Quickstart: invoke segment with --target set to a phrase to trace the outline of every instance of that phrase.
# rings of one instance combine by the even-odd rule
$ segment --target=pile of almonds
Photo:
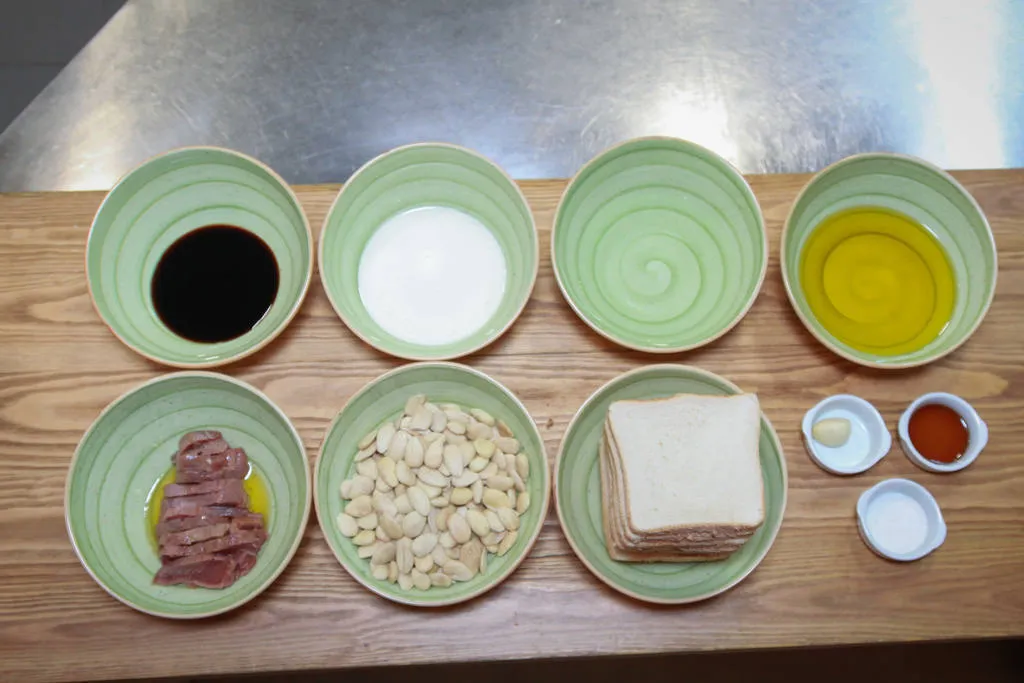
[[[503,557],[517,541],[521,515],[530,507],[530,496],[526,486],[530,472],[529,460],[507,425],[483,410],[450,404],[435,405],[419,394],[409,398],[402,415],[364,436],[358,444],[355,474],[341,483],[340,494],[347,503],[336,519],[337,528],[358,547],[358,556],[369,561],[374,579],[398,584],[404,590],[446,587],[486,572],[489,553]]]

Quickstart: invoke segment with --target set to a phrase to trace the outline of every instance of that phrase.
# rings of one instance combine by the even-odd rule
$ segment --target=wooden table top
[[[737,328],[709,347],[677,356],[656,357],[620,349],[595,334],[574,316],[557,291],[547,251],[553,214],[564,181],[523,182],[541,234],[541,273],[530,303],[508,335],[464,361],[494,376],[522,398],[541,428],[552,463],[570,416],[593,390],[623,371],[653,362],[685,362],[722,374],[759,396],[783,443],[789,470],[789,502],[780,535],[761,566],[747,580],[722,596],[695,605],[667,608],[638,603],[606,588],[574,557],[552,512],[530,557],[501,587],[461,607],[420,612],[384,601],[359,586],[337,565],[312,515],[303,543],[287,571],[265,594],[233,613],[198,622],[172,622],[135,612],[107,596],[80,567],[66,535],[62,507],[66,468],[80,436],[105,405],[123,392],[167,370],[134,354],[115,339],[90,306],[84,276],[85,235],[102,193],[0,194],[0,678],[21,681],[165,676],[476,660],[1012,636],[1024,633],[1024,170],[956,173],[988,213],[998,245],[1001,271],[994,305],[974,337],[955,354],[922,369],[899,372],[870,371],[833,356],[803,329],[785,298],[778,265],[779,236],[786,213],[807,175],[750,177],[768,223],[771,259],[766,282],[752,310]],[[827,474],[813,464],[802,447],[798,426],[804,412],[825,395],[849,391],[875,403],[891,427],[911,399],[933,389],[954,392],[972,401],[991,428],[991,443],[975,464],[954,476],[926,473],[912,464],[898,448],[865,475],[843,478]],[[399,362],[361,344],[336,318],[316,278],[297,318],[278,340],[256,355],[223,370],[264,390],[294,420],[313,459],[327,424],[353,391]],[[950,534],[944,546],[920,562],[903,565],[876,558],[859,540],[854,519],[854,502],[864,489],[892,475],[908,477],[929,487],[944,510]],[[297,187],[315,233],[339,187]]]

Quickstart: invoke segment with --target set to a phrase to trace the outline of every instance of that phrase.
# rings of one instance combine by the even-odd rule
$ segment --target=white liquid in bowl
[[[929,526],[926,512],[919,502],[910,496],[898,491],[887,491],[878,495],[870,504],[866,516],[865,523],[874,541],[882,551],[896,555],[904,555],[918,550],[928,538]]]
[[[499,308],[505,292],[507,273],[506,259],[500,245],[489,229],[473,216],[449,207],[423,207],[395,215],[383,223],[369,240],[360,258],[358,277],[359,294],[368,313],[383,330],[405,342],[426,346],[440,346],[465,339],[483,328]]]

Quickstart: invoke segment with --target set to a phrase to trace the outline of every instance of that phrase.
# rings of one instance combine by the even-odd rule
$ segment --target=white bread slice
[[[741,544],[756,532],[758,525],[729,525],[713,523],[679,525],[653,530],[637,530],[631,526],[628,514],[629,500],[625,490],[623,469],[614,436],[606,420],[602,447],[606,450],[602,455],[609,461],[608,489],[615,496],[618,521],[625,541],[653,551],[658,546],[669,548],[714,546],[735,541]]]
[[[610,557],[616,561],[633,562],[700,562],[722,560],[741,548],[747,538],[717,542],[699,542],[677,541],[666,546],[656,545],[649,545],[642,541],[628,540],[623,536],[622,522],[614,477],[610,477],[610,469],[615,465],[610,465],[606,441],[601,442],[601,471],[605,542]]]
[[[681,527],[712,527],[757,528],[764,520],[763,487],[758,448],[760,425],[760,413],[757,397],[751,393],[733,396],[679,395],[666,399],[617,401],[610,406],[607,419],[621,469],[619,501],[624,504],[626,526],[636,534],[664,532],[670,535]]]

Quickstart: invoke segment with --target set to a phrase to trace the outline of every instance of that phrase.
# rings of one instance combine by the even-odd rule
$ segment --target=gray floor
[[[116,12],[126,0],[0,0],[0,131],[6,128]]]

